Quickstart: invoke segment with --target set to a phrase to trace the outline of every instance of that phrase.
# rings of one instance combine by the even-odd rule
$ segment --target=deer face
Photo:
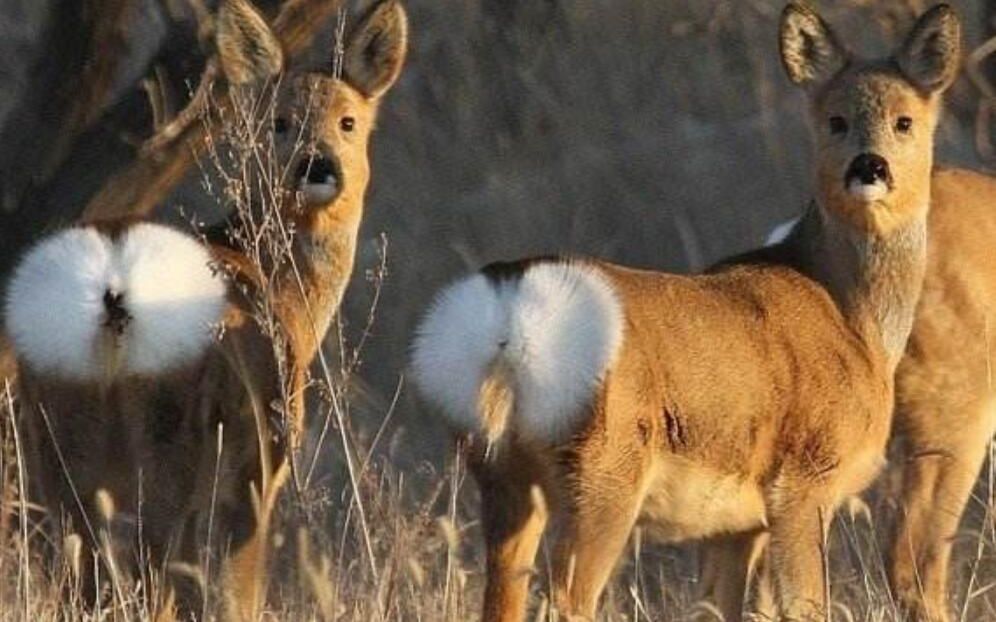
[[[279,162],[286,163],[285,184],[288,189],[300,193],[301,204],[310,210],[334,204],[340,198],[358,198],[362,196],[369,180],[368,141],[376,119],[376,101],[372,102],[346,81],[319,74],[308,74],[293,78],[293,83],[285,89],[286,95],[278,104],[273,116],[273,136]]]
[[[303,73],[287,72],[277,83],[278,92],[271,115],[273,141],[277,162],[284,168],[283,187],[301,199],[296,203],[308,212],[333,210],[339,203],[355,205],[361,201],[369,180],[368,140],[374,126],[380,100],[397,79],[405,58],[407,43],[407,17],[397,0],[382,0],[358,21],[347,37],[340,75],[314,72]],[[219,54],[226,77],[233,82],[244,85],[274,77],[283,67],[279,44],[263,20],[245,0],[227,0],[218,19]]]
[[[806,88],[815,140],[817,197],[822,208],[862,230],[886,233],[917,215],[925,214],[932,166],[933,137],[940,109],[940,93],[950,85],[956,74],[959,56],[960,27],[955,13],[942,4],[922,16],[894,57],[881,61],[854,60],[838,43],[827,25],[810,9],[791,3],[783,13],[781,38],[782,58],[790,80]]]

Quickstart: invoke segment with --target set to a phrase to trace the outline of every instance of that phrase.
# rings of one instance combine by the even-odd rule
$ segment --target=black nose
[[[845,180],[845,184],[848,185],[857,181],[864,185],[872,185],[880,181],[890,185],[892,180],[888,162],[882,157],[876,154],[870,153],[862,153],[853,160],[848,169]]]
[[[296,173],[298,179],[305,179],[307,183],[316,184],[326,184],[332,182],[337,182],[339,177],[336,165],[331,159],[324,156],[314,156],[314,157],[302,159],[298,166]]]

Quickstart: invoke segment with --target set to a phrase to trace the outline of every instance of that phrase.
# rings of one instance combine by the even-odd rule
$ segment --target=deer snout
[[[882,198],[892,189],[893,181],[888,162],[882,156],[872,153],[863,153],[854,158],[847,170],[845,177],[845,187],[855,197],[865,201],[874,201]]]
[[[296,167],[297,188],[303,193],[306,204],[314,206],[328,203],[334,200],[341,192],[343,186],[341,168],[338,158],[321,154],[303,157]]]

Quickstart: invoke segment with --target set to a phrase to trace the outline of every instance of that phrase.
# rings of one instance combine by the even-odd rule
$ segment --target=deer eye
[[[273,130],[276,135],[281,135],[287,132],[289,128],[289,123],[284,117],[278,117],[273,120]]]
[[[340,128],[345,132],[352,132],[355,126],[355,121],[354,117],[347,116],[340,119]]]
[[[899,117],[896,123],[896,130],[901,133],[909,133],[913,124],[913,120],[907,116]]]
[[[832,116],[829,120],[829,128],[831,133],[835,135],[841,135],[847,133],[848,127],[846,120],[840,116]]]

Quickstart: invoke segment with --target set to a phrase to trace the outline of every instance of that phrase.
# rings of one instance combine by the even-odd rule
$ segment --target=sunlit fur
[[[986,336],[996,323],[996,267],[991,240],[996,239],[996,179],[968,170],[938,169],[932,175],[931,208],[928,219],[928,258],[923,289],[905,356],[897,368],[894,436],[902,455],[891,466],[902,473],[901,507],[889,546],[887,564],[892,592],[915,619],[943,622],[953,619],[948,587],[950,560],[960,520],[996,429],[996,388],[991,381],[992,351]],[[765,242],[771,246],[784,241],[798,222],[798,217],[775,226]],[[715,571],[731,562],[720,545],[708,550],[708,567]]]
[[[943,92],[957,67],[958,20],[947,7],[925,13],[891,63],[851,58],[814,11],[794,2],[784,11],[781,30],[783,61],[791,79],[804,88],[818,140],[812,206],[784,243],[727,260],[704,275],[682,276],[586,260],[609,284],[624,318],[621,344],[568,438],[550,444],[520,431],[515,422],[525,419],[520,385],[510,364],[489,364],[480,383],[478,415],[488,433],[469,435],[469,464],[479,485],[487,564],[483,620],[517,622],[526,618],[530,583],[541,537],[551,524],[549,581],[552,601],[564,617],[595,620],[599,598],[633,530],[671,542],[702,538],[717,538],[731,554],[709,574],[704,596],[716,603],[725,620],[741,620],[745,580],[750,562],[763,557],[774,590],[777,619],[826,620],[825,535],[838,505],[867,487],[881,468],[892,422],[894,373],[909,333],[924,274],[933,132]],[[847,189],[846,172],[860,154],[887,161],[891,190],[876,201],[857,200]],[[485,267],[484,273],[514,280],[550,259],[530,259]],[[459,294],[469,318],[495,294],[481,283]],[[486,360],[495,350],[491,341],[467,340],[468,350],[452,354],[457,362]],[[851,132],[828,137],[827,114],[846,116]],[[913,131],[902,139],[895,134],[898,115],[911,115]],[[445,402],[449,395],[433,383],[429,401]],[[563,376],[557,383],[565,388],[577,380]],[[897,67],[916,68],[916,80]]]

